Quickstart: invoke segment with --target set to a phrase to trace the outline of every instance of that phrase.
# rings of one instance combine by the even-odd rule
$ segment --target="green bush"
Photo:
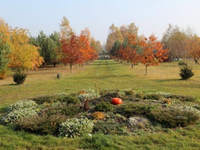
[[[187,66],[187,63],[182,60],[178,62],[178,65],[181,66]]]
[[[79,104],[80,102],[79,98],[75,96],[64,94],[66,93],[60,93],[62,94],[58,94],[50,96],[43,96],[35,98],[33,98],[33,102],[34,100],[37,104],[50,103],[54,103],[59,101],[60,102],[68,104]]]
[[[167,107],[160,109],[152,110],[148,115],[148,117],[155,121],[156,121],[162,124],[163,126],[172,128],[182,126],[184,127],[190,124],[192,124],[199,120],[200,116],[200,112],[196,109],[192,107],[186,106],[170,106],[172,107]]]
[[[14,110],[18,110],[26,108],[34,108],[38,107],[37,103],[34,102],[36,101],[28,100],[22,100],[24,101],[19,101],[16,103],[9,106],[8,109],[9,112]]]
[[[104,112],[113,111],[113,105],[110,103],[102,101],[103,102],[98,103],[95,108],[95,111],[103,111]]]
[[[136,115],[146,115],[152,111],[154,108],[155,110],[157,106],[155,105],[147,104],[140,102],[136,103],[134,103],[126,104],[122,105],[116,109],[116,112],[123,115],[127,117],[130,117]]]
[[[125,93],[125,95],[131,96],[136,94],[135,93],[133,90],[126,90]]]
[[[81,119],[75,118],[70,119],[66,120],[66,122],[61,123],[59,130],[59,135],[62,136],[73,138],[76,137],[87,135],[92,132],[94,124],[93,121],[86,118],[79,118]]]
[[[26,74],[17,72],[13,75],[13,80],[17,85],[22,84],[23,84],[27,76]]]
[[[146,94],[148,95],[144,95],[143,99],[147,99],[156,100],[160,100],[161,99],[161,95],[157,94]]]
[[[44,107],[41,111],[40,113],[44,113],[48,115],[48,116],[60,114],[70,117],[74,117],[73,116],[78,114],[82,111],[81,110],[80,106],[76,105],[67,105],[63,103],[57,104],[53,103],[52,105],[48,106],[42,106]]]
[[[82,90],[78,96],[78,97],[81,101],[95,99],[93,98],[98,98],[100,96],[99,93],[98,94],[95,90],[91,89],[87,89],[89,90]]]
[[[17,121],[16,124],[16,129],[18,130],[22,130],[37,134],[39,134],[44,135],[42,134],[58,135],[58,132],[59,126],[62,122],[66,121],[67,117],[64,115],[57,114],[55,115],[49,115],[45,113],[40,113],[40,115],[36,115],[28,117],[23,118],[23,119]]]
[[[179,74],[182,80],[186,80],[192,77],[194,74],[192,71],[192,68],[186,65],[180,68],[180,74]]]
[[[105,121],[100,120],[98,121],[96,122],[98,123],[95,123],[93,131],[95,133],[107,134],[118,135],[128,135],[128,131],[126,126],[123,124],[118,123],[113,120],[109,120]]]
[[[17,121],[18,121],[25,118],[26,117],[30,117],[38,114],[36,110],[37,109],[29,108],[24,108],[22,109],[14,110],[10,112],[1,118],[2,123],[6,124],[10,124],[15,125]]]

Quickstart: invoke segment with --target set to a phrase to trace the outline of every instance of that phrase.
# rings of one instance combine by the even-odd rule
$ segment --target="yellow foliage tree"
[[[9,59],[8,63],[8,67],[13,69],[16,71],[22,71],[27,70],[34,69],[38,67],[42,64],[43,60],[38,51],[38,47],[35,46],[29,43],[29,37],[26,30],[18,28],[12,28],[1,19],[0,20],[0,36],[2,43],[8,45],[10,51],[8,55],[8,59]]]
[[[34,69],[38,67],[42,64],[43,60],[43,59],[40,55],[37,47],[29,43],[29,38],[26,30],[16,28],[12,30],[12,32],[11,45],[10,44],[11,50],[9,67],[19,71],[26,70]]]

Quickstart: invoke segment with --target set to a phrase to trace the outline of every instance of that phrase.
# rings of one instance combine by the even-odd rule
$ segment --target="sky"
[[[90,30],[92,35],[95,39],[99,40],[103,43],[105,43],[109,32],[109,27],[112,23],[118,26],[127,25],[133,22],[139,27],[139,34],[144,34],[142,35],[148,36],[151,34],[155,34],[160,39],[168,26],[168,24],[177,25],[181,28],[186,29],[191,27],[192,31],[200,35],[200,0],[2,0],[0,4],[0,18],[4,19],[10,26],[15,27],[19,27],[23,28],[28,29],[32,36],[36,36],[42,29],[47,35],[55,31],[60,31],[60,24],[63,16],[66,16],[70,22],[71,26],[76,33],[81,33],[79,32],[87,26]]]

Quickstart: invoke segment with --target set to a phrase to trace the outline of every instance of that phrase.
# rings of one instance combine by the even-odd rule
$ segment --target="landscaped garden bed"
[[[137,135],[143,133],[152,133],[165,131],[170,128],[174,129],[187,126],[198,122],[200,118],[200,106],[197,100],[193,97],[175,95],[167,93],[150,93],[136,92],[133,90],[126,90],[118,91],[120,90],[106,91],[106,90],[98,92],[95,90],[83,90],[77,93],[69,94],[64,93],[51,96],[44,96],[20,101],[5,108],[0,117],[1,124],[9,126],[15,130],[23,130],[32,133],[42,135],[46,135],[48,134],[56,136],[73,138],[83,136],[91,136],[95,134],[126,135]],[[117,106],[112,103],[112,98],[118,98],[122,100]]]

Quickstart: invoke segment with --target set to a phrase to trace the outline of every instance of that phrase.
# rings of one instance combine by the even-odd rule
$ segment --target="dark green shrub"
[[[68,104],[79,104],[80,102],[79,98],[74,96],[69,96],[71,95],[63,97],[62,101],[67,103]]]
[[[43,112],[43,113],[37,116],[27,117],[16,122],[16,129],[18,130],[22,130],[33,133],[38,134],[44,135],[48,134],[53,135],[58,135],[58,131],[60,123],[66,121],[67,117],[64,115],[59,114],[53,115],[49,115]]]
[[[167,95],[161,95],[165,98],[168,98],[177,99],[181,101],[191,102],[195,102],[196,100],[196,98],[191,96],[187,96],[177,95],[169,94]]]
[[[116,135],[128,135],[128,131],[126,126],[123,122],[123,124],[119,123],[112,119],[110,119],[105,121],[101,120],[97,121],[94,126],[93,133],[111,134]]]
[[[96,111],[103,111],[104,112],[113,111],[113,105],[111,103],[107,102],[103,102],[105,101],[101,102],[100,103],[96,105],[95,110]]]
[[[190,124],[192,124],[196,122],[200,118],[200,114],[199,111],[194,108],[186,106],[170,106],[172,107],[167,107],[160,109],[152,110],[148,115],[149,118],[162,124],[163,126],[173,128],[181,126],[185,127],[186,126]]]
[[[79,101],[78,97],[70,95],[64,94],[56,94],[58,95],[46,96],[40,96],[42,97],[33,98],[33,99],[37,104],[50,103],[59,102],[57,101],[61,102],[64,102],[68,104],[76,104],[80,103],[80,99]]]
[[[181,61],[178,62],[178,65],[181,66],[187,66],[187,63],[181,60]]]
[[[18,72],[13,75],[13,80],[17,85],[22,84],[23,84],[27,76],[26,74],[19,72],[21,73]]]
[[[179,74],[182,80],[186,80],[192,77],[194,74],[192,71],[192,68],[186,65],[184,65],[184,66],[180,68],[180,74]]]
[[[157,106],[155,105],[147,104],[143,103],[139,102],[141,103],[132,103],[120,106],[121,107],[116,108],[116,112],[123,115],[127,117],[130,117],[136,115],[146,115],[152,111],[152,110],[157,108]]]
[[[60,110],[61,108],[61,113],[71,117],[75,115],[78,115],[81,111],[82,113],[82,110],[80,106],[78,105],[70,105],[66,107],[66,106],[61,107]]]
[[[157,94],[146,94],[148,95],[144,95],[143,99],[146,99],[157,100],[161,99],[161,95]]]
[[[42,110],[41,109],[41,113],[44,113],[48,115],[48,116],[60,114],[65,115],[71,117],[80,113],[81,111],[82,113],[82,111],[79,105],[65,105],[61,103],[60,105],[52,106],[47,107]]]

